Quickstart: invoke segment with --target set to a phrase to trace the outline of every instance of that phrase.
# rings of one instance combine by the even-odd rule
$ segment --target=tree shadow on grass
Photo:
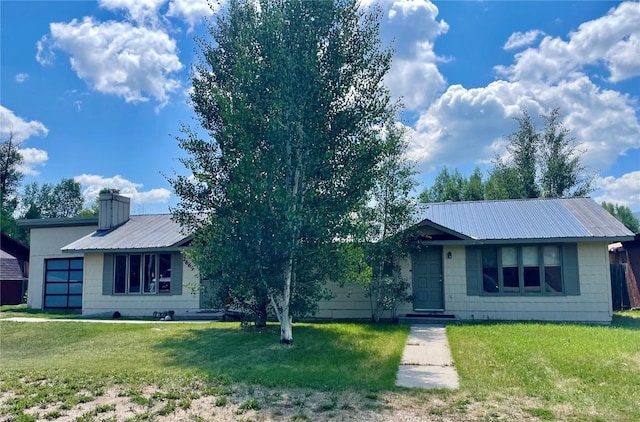
[[[395,378],[408,332],[407,326],[360,324],[294,324],[294,344],[290,346],[279,344],[279,326],[271,325],[264,329],[240,329],[237,324],[227,323],[204,329],[186,330],[183,335],[165,339],[155,347],[166,356],[167,365],[195,371],[214,377],[228,376],[234,382],[244,382],[272,387],[276,386],[285,387],[316,388],[332,390],[356,389],[375,390],[391,389],[395,384]]]

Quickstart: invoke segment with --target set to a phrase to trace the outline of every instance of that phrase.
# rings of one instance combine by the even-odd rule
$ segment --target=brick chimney
[[[120,195],[118,189],[111,189],[111,192],[105,193],[100,193],[99,198],[99,214],[98,219],[99,225],[98,230],[109,230],[122,224],[129,220],[130,216],[130,198]]]

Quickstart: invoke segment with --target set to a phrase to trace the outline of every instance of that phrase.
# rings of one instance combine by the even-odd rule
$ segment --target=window
[[[127,255],[116,255],[114,261],[114,293],[119,294],[144,294],[171,293],[171,254],[131,254]]]
[[[78,309],[82,308],[83,272],[83,258],[71,258],[69,259],[49,259],[45,260],[45,297],[44,308],[73,308]]]
[[[538,246],[529,245],[523,246],[482,247],[482,293],[487,294],[546,294],[563,293],[563,286],[561,260],[561,248],[557,245],[550,245]]]

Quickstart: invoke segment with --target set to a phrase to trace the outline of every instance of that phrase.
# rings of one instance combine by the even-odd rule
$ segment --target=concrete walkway
[[[396,385],[411,388],[438,389],[459,389],[459,384],[458,374],[454,366],[448,342],[446,336],[446,330],[444,326],[426,325],[413,325],[410,330],[409,336],[403,354],[397,377]]]

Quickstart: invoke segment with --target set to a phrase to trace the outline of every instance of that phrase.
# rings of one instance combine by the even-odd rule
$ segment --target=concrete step
[[[408,314],[399,317],[399,323],[420,324],[444,324],[450,322],[457,321],[457,318],[452,314],[436,313],[438,314],[418,314],[414,313],[412,314]]]

